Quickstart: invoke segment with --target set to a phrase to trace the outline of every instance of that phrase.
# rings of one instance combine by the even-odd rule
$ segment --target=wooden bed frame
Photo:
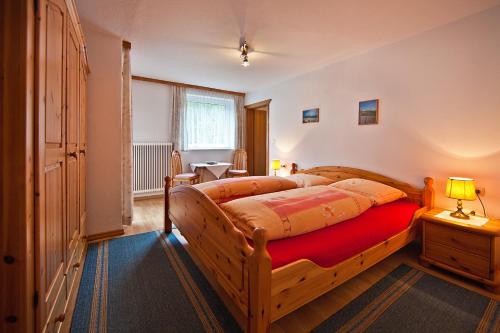
[[[245,330],[252,333],[269,332],[271,323],[288,314],[374,265],[416,239],[419,232],[418,220],[421,214],[433,207],[433,178],[424,178],[425,187],[420,189],[387,177],[367,171],[353,168],[333,166],[318,167],[306,170],[298,170],[295,163],[291,173],[304,173],[324,176],[337,181],[350,178],[361,178],[373,180],[395,187],[407,193],[409,199],[420,204],[422,208],[417,210],[409,227],[396,235],[348,259],[329,268],[324,268],[307,259],[299,260],[273,270],[271,266],[271,258],[266,248],[267,242],[265,229],[256,229],[253,234],[254,248],[250,246],[242,232],[237,229],[218,205],[195,187],[182,185],[170,189],[168,176],[165,187],[165,233],[171,232],[173,222],[188,242],[191,255],[240,325]]]

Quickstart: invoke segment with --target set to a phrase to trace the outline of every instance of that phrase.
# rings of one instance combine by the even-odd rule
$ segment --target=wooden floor
[[[149,199],[135,200],[133,210],[133,223],[129,226],[124,226],[124,235],[131,235],[136,234],[163,229],[163,198],[157,198],[153,199]]]
[[[293,332],[309,332],[318,325],[365,291],[371,286],[401,264],[404,263],[466,288],[496,299],[500,301],[500,297],[486,291],[477,284],[441,270],[424,268],[418,264],[419,246],[415,244],[406,247],[378,264],[310,303],[297,310],[273,324],[271,329],[272,333]],[[155,199],[135,201],[134,206],[134,224],[125,228],[125,235],[129,235],[156,230],[163,228],[163,202],[161,198]],[[189,251],[188,245],[176,229],[174,234],[181,240]]]

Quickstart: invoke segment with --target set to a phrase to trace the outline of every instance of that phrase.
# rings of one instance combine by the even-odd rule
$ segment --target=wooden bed
[[[346,260],[329,268],[324,268],[309,260],[302,259],[273,270],[271,264],[271,258],[266,248],[267,241],[265,229],[256,229],[253,234],[254,248],[250,246],[242,232],[237,229],[218,205],[196,188],[191,186],[179,186],[169,189],[170,180],[166,178],[165,197],[165,233],[171,232],[173,222],[189,244],[189,251],[194,260],[212,284],[242,328],[248,332],[268,332],[272,322],[277,320],[355,276],[392,254],[414,240],[418,235],[420,215],[433,207],[433,179],[424,178],[424,188],[418,188],[391,178],[360,169],[334,166],[318,167],[299,171],[295,163],[291,173],[303,173],[319,175],[338,181],[350,178],[362,178],[377,181],[405,191],[409,199],[419,204],[421,208],[417,210],[409,227],[396,235]]]

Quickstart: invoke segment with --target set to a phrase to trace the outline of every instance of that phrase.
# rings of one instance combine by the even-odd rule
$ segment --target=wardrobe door
[[[79,99],[80,73],[79,44],[75,30],[71,21],[68,21],[67,48],[67,73],[66,96],[67,103],[66,116],[66,171],[67,229],[66,236],[67,265],[68,293],[71,289],[77,266],[74,256],[79,236],[80,217],[78,204],[79,190],[79,179],[78,175],[79,165],[79,150],[78,146],[79,136],[79,113],[80,97]]]
[[[37,58],[38,71],[36,135],[37,139],[36,154],[35,198],[36,210],[35,234],[36,264],[36,283],[39,297],[36,316],[37,330],[57,331],[63,319],[64,303],[66,296],[64,266],[65,261],[66,203],[66,194],[65,187],[66,183],[65,132],[66,123],[65,112],[65,81],[66,17],[66,9],[64,0],[42,0],[39,7]]]
[[[80,234],[85,237],[86,234],[86,152],[87,148],[86,135],[86,115],[87,81],[86,66],[82,62],[80,73],[80,120],[79,143],[79,200],[80,222]]]

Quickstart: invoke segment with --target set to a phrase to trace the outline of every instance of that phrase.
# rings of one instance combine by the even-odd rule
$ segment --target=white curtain
[[[236,124],[237,122],[236,129],[236,148],[241,149],[245,149],[246,141],[246,132],[245,134],[246,126],[246,111],[244,107],[244,97],[235,94],[234,99],[236,114]]]
[[[132,126],[131,93],[131,75],[130,52],[130,44],[124,44],[122,54],[122,137],[122,218],[122,223],[129,226],[132,222],[133,216],[132,168]]]
[[[233,95],[218,93],[204,90],[192,89],[186,90],[186,110],[183,143],[186,150],[199,149],[234,149],[236,141],[236,122],[235,101]]]
[[[170,141],[173,145],[173,149],[178,150],[185,150],[183,141],[184,137],[184,131],[186,99],[186,88],[178,86],[173,86],[172,89],[171,110],[170,133]]]

